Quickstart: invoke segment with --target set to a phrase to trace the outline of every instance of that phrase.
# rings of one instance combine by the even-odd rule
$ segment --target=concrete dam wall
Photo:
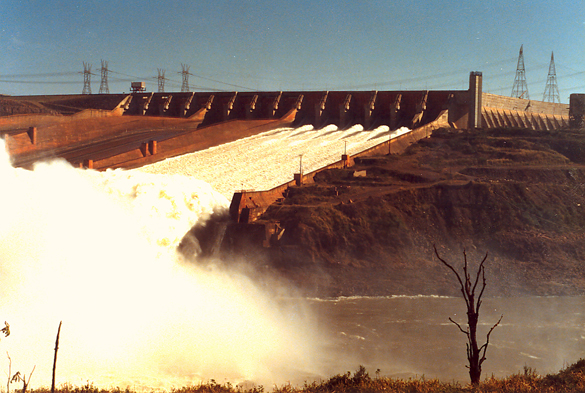
[[[134,168],[175,156],[204,149],[241,138],[284,127],[294,127],[311,124],[317,129],[333,123],[342,130],[359,123],[367,130],[384,125],[393,130],[403,126],[414,129],[433,123],[441,116],[443,126],[455,128],[526,127],[536,129],[557,129],[568,125],[569,105],[537,102],[482,93],[482,73],[471,72],[468,90],[426,91],[299,91],[277,92],[193,92],[90,95],[1,97],[0,104],[0,137],[4,138],[15,166],[30,167],[37,161],[60,156],[74,165],[102,170],[109,168]]]
[[[356,124],[361,124],[367,129],[374,128],[380,125],[387,125],[393,129],[402,126],[411,127],[434,120],[441,110],[451,105],[456,115],[455,106],[457,102],[463,107],[467,105],[467,91],[313,91],[309,92],[297,91],[287,92],[244,92],[200,93],[133,93],[125,114],[135,116],[156,116],[184,118],[200,121],[201,127],[236,119],[245,120],[276,119],[294,111],[293,126],[312,124],[316,129],[333,123],[340,128],[346,128]]]

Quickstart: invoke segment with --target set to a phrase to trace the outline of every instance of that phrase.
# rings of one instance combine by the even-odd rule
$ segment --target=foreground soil
[[[487,295],[494,296],[538,295],[575,295],[585,292],[585,130],[550,131],[508,130],[455,131],[441,130],[411,146],[404,154],[358,159],[355,167],[324,171],[315,176],[315,184],[289,189],[286,198],[268,209],[261,219],[279,221],[285,231],[270,249],[252,248],[246,252],[312,294],[323,296],[379,295],[415,295],[419,294],[458,295],[459,290],[452,272],[440,264],[433,250],[436,245],[440,256],[457,266],[462,266],[464,249],[472,267],[487,254]]]

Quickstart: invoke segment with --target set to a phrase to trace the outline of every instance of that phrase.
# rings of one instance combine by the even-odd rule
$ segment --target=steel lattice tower
[[[158,92],[164,93],[165,91],[165,70],[163,69],[157,69],[158,71]]]
[[[551,58],[545,90],[543,96],[543,101],[555,103],[555,102],[560,103],[560,96],[557,83],[556,72],[554,61],[554,52],[551,52]]]
[[[83,75],[84,73],[84,84],[82,92],[82,94],[91,94],[91,85],[90,87],[91,79],[91,64],[83,62],[84,70]]]
[[[523,45],[521,45],[515,78],[511,95],[513,97],[526,99],[530,99],[529,96],[526,80],[524,61],[523,52]]]
[[[181,92],[189,92],[189,86],[188,79],[190,74],[189,71],[190,66],[183,64],[181,64],[182,68],[182,73],[181,71],[182,77],[182,83]]]
[[[99,94],[109,94],[108,79],[108,62],[103,60],[101,60],[101,81],[100,85]]]

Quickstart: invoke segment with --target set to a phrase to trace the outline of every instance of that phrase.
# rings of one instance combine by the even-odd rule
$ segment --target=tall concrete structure
[[[475,71],[470,73],[469,90],[469,104],[468,125],[469,129],[474,129],[482,127],[482,72]]]
[[[570,94],[570,100],[569,123],[570,127],[575,128],[581,129],[585,128],[585,94]]]

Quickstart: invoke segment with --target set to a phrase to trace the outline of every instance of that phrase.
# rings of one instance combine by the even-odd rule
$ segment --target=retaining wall
[[[482,107],[511,110],[512,111],[521,111],[554,115],[569,116],[569,104],[564,104],[552,103],[504,96],[487,93],[482,93]]]

